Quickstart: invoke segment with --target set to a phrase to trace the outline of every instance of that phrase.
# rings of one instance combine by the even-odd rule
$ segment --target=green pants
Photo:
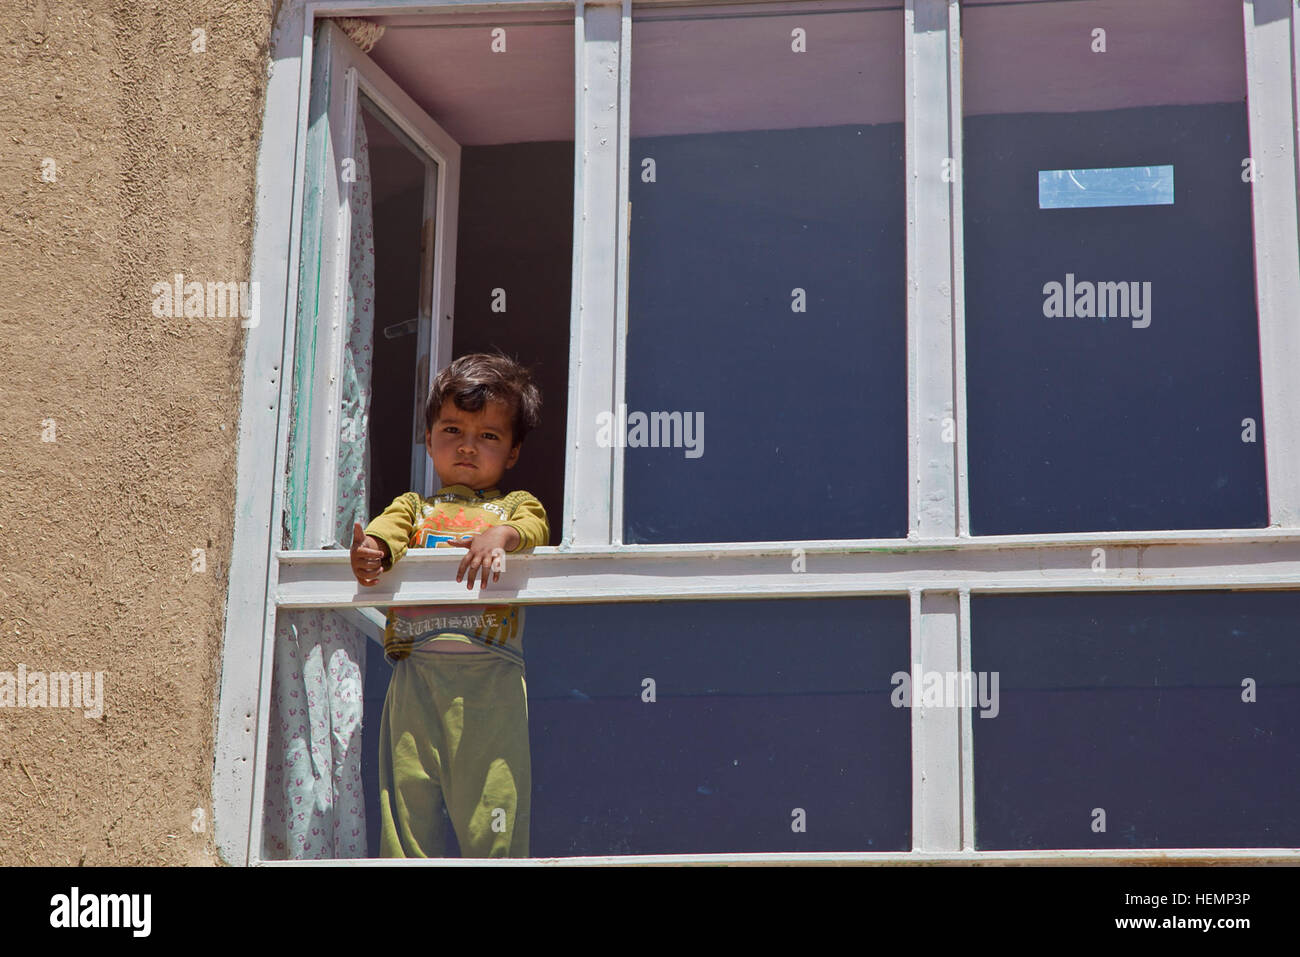
[[[415,653],[396,663],[384,704],[379,741],[381,834],[381,857],[445,857],[446,841],[441,812],[444,803],[464,857],[528,857],[531,778],[525,679],[521,667],[492,654]]]

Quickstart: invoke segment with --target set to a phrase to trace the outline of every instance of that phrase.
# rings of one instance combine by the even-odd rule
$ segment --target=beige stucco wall
[[[103,672],[103,716],[95,720],[72,708],[0,708],[0,864],[217,864],[212,838],[211,785],[221,641],[234,508],[236,438],[245,330],[236,318],[155,318],[151,285],[179,273],[201,282],[247,280],[252,233],[254,172],[265,86],[272,0],[8,0],[0,14],[0,85],[7,101],[0,113],[0,444],[0,672]],[[195,29],[205,30],[206,52],[194,52]],[[205,570],[192,570],[195,548],[204,548]],[[54,182],[41,178],[45,159],[54,160]]]

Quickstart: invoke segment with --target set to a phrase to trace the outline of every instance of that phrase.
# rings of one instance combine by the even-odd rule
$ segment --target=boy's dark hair
[[[432,426],[445,401],[450,398],[458,408],[468,412],[478,412],[490,401],[501,401],[513,410],[512,445],[520,445],[528,433],[539,425],[540,417],[541,395],[528,370],[516,361],[500,353],[473,353],[456,359],[437,374],[430,391],[425,408],[426,434]]]

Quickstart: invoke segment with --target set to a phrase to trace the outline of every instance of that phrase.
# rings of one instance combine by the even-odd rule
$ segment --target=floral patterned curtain
[[[365,808],[361,764],[364,669],[367,637],[350,620],[329,609],[311,609],[277,614],[262,856],[266,859],[358,858],[366,856]],[[354,521],[369,522],[366,480],[370,462],[369,429],[374,301],[374,246],[368,145],[362,113],[358,107],[354,145],[355,181],[350,186],[351,225],[347,312],[350,333],[344,346],[336,502],[335,545],[350,548]]]

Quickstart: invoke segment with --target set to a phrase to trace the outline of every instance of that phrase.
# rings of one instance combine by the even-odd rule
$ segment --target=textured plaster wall
[[[216,694],[233,516],[239,388],[245,331],[237,318],[157,318],[152,285],[177,273],[204,283],[247,280],[252,231],[255,157],[262,118],[272,0],[9,0],[0,15],[0,246],[0,700],[5,672],[103,672],[103,715],[88,719],[81,709],[0,707],[0,864],[216,864],[210,809]]]

